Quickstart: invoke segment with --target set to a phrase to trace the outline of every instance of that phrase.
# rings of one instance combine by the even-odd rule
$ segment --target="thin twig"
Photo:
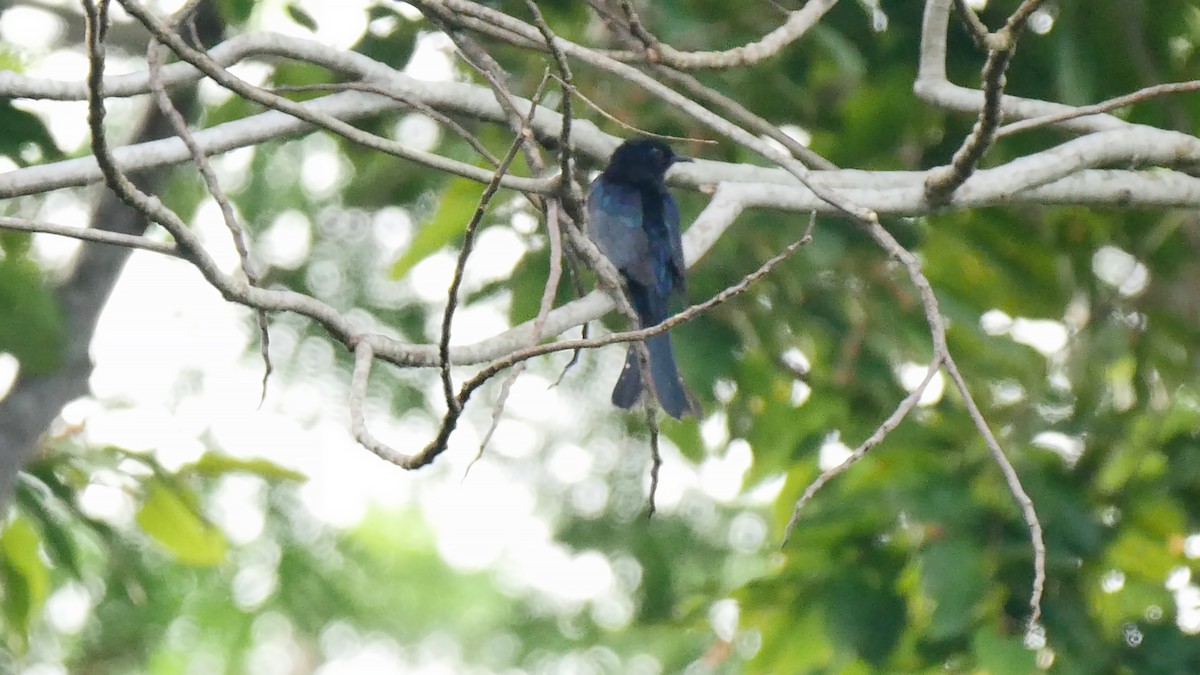
[[[823,471],[807,486],[795,503],[791,516],[786,526],[780,547],[784,547],[788,543],[795,528],[799,523],[802,511],[807,504],[823,486],[865,457],[868,452],[882,442],[907,416],[920,400],[927,387],[942,364],[942,354],[935,354],[934,360],[929,366],[923,380],[872,433],[841,463]]]
[[[449,356],[449,346],[453,318],[458,302],[458,293],[469,257],[473,249],[476,231],[500,185],[501,179],[522,147],[529,139],[528,124],[536,113],[546,81],[544,77],[533,97],[529,112],[495,173],[495,179],[485,187],[475,211],[464,232],[464,239],[448,291],[448,300],[444,311],[439,343],[439,353],[441,376],[448,415],[458,415],[461,411],[461,405],[455,396],[451,373],[451,362]]]
[[[810,168],[825,170],[837,169],[836,165],[800,143],[773,124],[755,114],[739,103],[703,83],[688,73],[657,63],[657,54],[647,57],[655,73],[686,91],[689,95],[722,111],[732,121],[778,142],[794,157]],[[588,2],[618,39],[634,48],[647,49],[645,41],[636,36],[632,25],[624,23],[599,0],[588,0]]]
[[[1014,39],[1018,34],[1024,30],[1027,25],[1029,18],[1044,4],[1045,0],[1024,0],[1020,6],[1013,13],[1007,20],[1004,28],[1014,33]]]
[[[558,147],[560,166],[560,193],[568,200],[577,201],[579,197],[574,181],[573,156],[570,138],[573,113],[570,91],[573,87],[573,77],[566,57],[556,43],[555,36],[534,0],[525,0],[525,4],[533,16],[534,21],[553,57],[558,73],[557,79],[562,85],[561,117],[562,121]],[[557,223],[550,223],[549,227],[557,227]]]
[[[581,92],[578,88],[572,86],[569,90],[573,95],[581,100],[598,114],[625,129],[641,136],[657,138],[671,141],[717,145],[718,141],[693,137],[677,136],[652,132],[628,123],[608,112]]]
[[[630,32],[641,44],[647,56],[647,60],[653,63],[657,63],[661,57],[661,53],[658,49],[659,40],[646,29],[637,13],[629,0],[620,0],[619,4]]]
[[[593,66],[645,89],[709,127],[769,159],[791,174],[821,199],[853,218],[867,222],[878,222],[878,216],[873,211],[858,206],[839,192],[812,180],[810,170],[794,158],[780,151],[750,132],[717,115],[700,104],[666,86],[638,69],[559,37],[554,40],[565,55],[585,60]],[[452,18],[460,14],[467,14],[490,21],[499,26],[532,39],[540,36],[534,27],[503,13],[467,0],[413,0],[412,4],[431,11],[443,12],[442,16]],[[806,12],[811,8],[827,4],[828,0],[815,0],[797,13]]]
[[[206,54],[192,48],[135,0],[117,0],[127,12],[145,26],[153,36],[168,46],[181,58],[227,89],[246,99],[269,107],[325,129],[358,144],[439,170],[486,184],[495,178],[492,171],[427,152],[414,149],[398,142],[365,132],[347,123],[256,87],[235,76]],[[501,186],[523,191],[544,192],[548,181],[553,185],[553,179],[535,179],[504,175]]]
[[[352,371],[348,405],[351,417],[351,431],[358,443],[382,459],[403,468],[411,458],[400,453],[375,438],[370,432],[365,420],[365,405],[370,372],[375,356],[373,349],[369,341],[363,339],[354,348],[354,365]]]
[[[563,367],[560,372],[559,377],[547,388],[552,388],[560,385],[570,371],[579,361],[584,350],[580,348],[573,350],[571,358]],[[585,340],[589,339],[589,328],[590,324],[586,323],[582,325],[580,339]]]
[[[1030,600],[1031,614],[1029,625],[1036,625],[1040,617],[1046,565],[1046,553],[1042,529],[1033,504],[1023,487],[1017,474],[992,433],[957,368],[947,346],[945,322],[941,315],[937,299],[927,278],[922,272],[919,259],[897,242],[888,231],[878,224],[868,224],[867,229],[872,238],[903,265],[911,282],[918,290],[932,339],[934,359],[942,361],[942,365],[954,381],[972,420],[994,459],[1000,467],[1010,492],[1020,508],[1028,529],[1034,560],[1034,582]]]
[[[579,361],[583,353],[583,349],[577,349],[572,352],[570,360],[564,365],[558,377],[548,388],[552,388],[558,386],[565,378],[568,373]],[[573,265],[567,268],[572,272],[569,275],[575,295],[582,298],[586,292],[579,274]],[[580,338],[585,340],[589,338],[590,330],[590,322],[584,322],[581,327]]]
[[[426,13],[426,17],[443,31],[456,45],[460,59],[481,75],[492,90],[494,98],[504,111],[510,128],[514,134],[526,133],[525,115],[517,108],[515,96],[507,84],[508,74],[500,64],[472,36],[453,28],[452,24],[440,14]],[[521,149],[530,171],[537,175],[544,173],[546,165],[536,144],[523,144]],[[540,197],[529,195],[530,200],[539,211],[544,211],[545,205]]]
[[[354,90],[377,94],[402,103],[441,124],[452,131],[466,142],[490,164],[494,167],[499,165],[500,161],[477,137],[449,116],[423,102],[410,97],[401,95],[394,90],[380,84],[361,82],[322,83],[303,85],[277,85],[270,90],[276,93],[287,92],[332,91]]]
[[[188,149],[207,189],[219,208],[236,250],[242,271],[251,286],[259,286],[259,278],[254,269],[246,239],[246,233],[203,150],[192,135],[186,121],[169,98],[160,77],[161,60],[160,43],[152,38],[147,48],[147,58],[151,87],[157,107],[172,126],[176,134]],[[255,310],[260,339],[260,354],[264,367],[261,383],[260,407],[265,400],[270,376],[273,371],[270,349],[269,317],[266,311],[260,308]],[[173,22],[177,24],[187,17],[197,3],[192,1],[179,12]]]
[[[823,170],[837,170],[837,165],[801,143],[774,124],[754,113],[737,101],[706,85],[694,76],[663,65],[654,66],[654,71],[677,85],[693,97],[720,110],[733,121],[744,126],[751,131],[762,134],[782,145],[790,154],[810,169]]]
[[[562,272],[562,244],[561,231],[558,223],[559,213],[559,204],[557,199],[547,199],[547,230],[550,243],[550,256],[549,273],[543,291],[529,344],[535,344],[541,341],[545,321],[553,306]],[[491,423],[481,442],[476,456],[464,471],[464,475],[482,456],[499,424],[511,388],[524,369],[528,361],[524,361],[515,365],[504,381],[493,407]]]
[[[989,33],[988,26],[984,25],[972,8],[967,5],[965,0],[954,0],[955,9],[967,32],[978,49],[987,50],[987,40]]]
[[[977,120],[970,133],[953,156],[949,165],[931,170],[925,184],[926,199],[937,205],[943,202],[974,173],[980,160],[993,143],[1001,117],[1001,105],[1005,84],[1005,73],[1013,55],[1013,43],[1009,42],[1002,48],[993,48],[989,52],[982,71],[984,103]]]
[[[984,102],[972,131],[954,154],[950,164],[930,171],[925,183],[925,197],[933,204],[941,204],[972,175],[984,155],[996,139],[996,132],[1001,120],[1006,71],[1014,55],[1018,40],[1030,15],[1039,7],[1043,0],[1025,0],[1010,17],[1002,29],[986,36],[985,41],[989,51],[982,72]]]
[[[756,270],[707,300],[690,306],[660,323],[650,327],[609,334],[595,338],[566,340],[533,346],[510,353],[491,362],[464,384],[460,394],[460,399],[464,392],[468,394],[496,373],[517,363],[544,354],[577,349],[590,349],[616,343],[640,342],[678,326],[746,291],[752,284],[768,274],[779,264],[786,260],[800,248],[811,242],[811,236],[792,243],[780,253],[765,262]]]
[[[946,352],[943,367],[950,375],[963,399],[973,423],[983,438],[990,454],[1001,470],[1008,488],[1017,502],[1029,532],[1034,556],[1034,578],[1029,604],[1031,612],[1027,624],[1030,628],[1039,624],[1042,611],[1041,604],[1046,578],[1046,551],[1043,532],[1033,501],[1025,490],[1014,467],[1003,451],[979,408],[970,393],[966,383],[953,358]]]
[[[0,216],[0,229],[57,235],[90,242],[143,250],[178,258],[182,256],[174,245],[155,241],[145,237],[89,228],[80,228],[12,217]]]
[[[660,432],[658,424],[657,408],[647,400],[645,408],[650,444],[651,460],[647,518],[652,518],[657,511],[657,504],[656,499],[660,477],[660,472],[663,462],[660,447]]]
[[[1025,131],[1090,115],[1106,113],[1116,109],[1162,96],[1170,94],[1200,91],[1200,79],[1185,82],[1169,83],[1146,87],[1134,92],[1058,114],[1032,118],[1005,125],[997,130],[996,137],[1000,138]]]

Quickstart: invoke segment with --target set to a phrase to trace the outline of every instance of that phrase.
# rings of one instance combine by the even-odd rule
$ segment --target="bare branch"
[[[959,17],[976,47],[982,50],[986,50],[989,31],[979,18],[971,7],[967,5],[966,0],[954,0],[954,7]]]
[[[1006,171],[1006,166],[988,170],[988,181],[969,180],[955,193],[951,206],[962,207],[1017,203],[1195,207],[1200,204],[1189,176],[1158,172],[1152,177],[1132,172],[1078,173],[1076,178],[1022,193],[1024,182],[1011,180],[1023,171]],[[405,99],[425,101],[428,105],[490,121],[503,120],[503,114],[486,88],[455,82],[433,83],[417,81],[358,54],[339,52],[310,41],[267,34],[234,37],[212,50],[213,58],[224,64],[255,55],[303,59],[355,77],[364,77]],[[1125,123],[1105,115],[1094,115],[1062,123],[1065,127],[1086,122],[1080,129],[1137,130],[1139,136],[1092,138],[1093,143],[1109,145],[1102,154],[1121,164],[1133,159],[1144,164],[1188,162],[1200,157],[1200,141],[1191,136]],[[930,211],[919,190],[898,188],[918,184],[924,176],[912,173],[846,171],[812,173],[814,181],[839,189],[854,201],[875,211],[911,215]],[[274,111],[194,132],[193,136],[208,155],[311,129],[309,124]],[[94,158],[82,158],[0,173],[0,199],[101,180]],[[703,161],[671,172],[672,185],[693,188],[729,181],[783,184],[790,181],[781,171]],[[114,149],[117,165],[127,172],[155,168],[191,160],[187,149],[176,138]],[[381,97],[347,92],[299,104],[344,119],[398,109],[401,104]],[[71,83],[42,82],[0,70],[0,94],[67,100],[82,99],[84,88]],[[572,134],[572,146],[598,159],[607,156],[619,141],[578,120]],[[1074,113],[1076,108],[1004,96],[1005,116],[1031,116],[1066,111]],[[150,91],[146,72],[105,78],[105,93],[124,96]],[[978,109],[978,94],[943,82],[953,96],[935,100],[956,109]],[[165,86],[193,81],[200,74],[187,63],[173,63],[162,68]],[[944,56],[944,22],[941,43],[926,35],[918,93],[929,80],[930,56]],[[508,175],[504,185],[545,194],[557,189],[554,179],[526,179]],[[535,125],[539,134],[557,134],[560,125],[558,112],[542,110]],[[774,207],[828,212],[828,205],[813,205],[810,193],[800,202],[786,198]],[[1163,141],[1176,157],[1168,160],[1145,159]],[[1064,146],[1023,159],[1021,166],[1034,165],[1036,158],[1073,152]],[[927,10],[926,27],[938,25]],[[931,9],[944,0],[929,0]],[[929,44],[941,45],[930,52]]]
[[[170,47],[176,54],[222,86],[249,100],[256,102],[326,129],[360,145],[463,177],[485,183],[493,179],[492,172],[434,154],[410,148],[400,143],[362,131],[336,118],[324,115],[286,99],[249,84],[232,74],[206,54],[193,49],[168,29],[135,0],[117,0],[126,10],[146,27],[159,40]],[[520,190],[509,180],[504,186]]]
[[[1005,74],[1015,52],[1018,40],[1030,15],[1040,6],[1042,0],[1025,0],[1012,15],[1001,30],[986,36],[984,41],[988,48],[988,55],[982,71],[984,102],[972,131],[955,153],[949,166],[931,170],[925,184],[927,197],[933,204],[942,204],[975,170],[978,163],[996,138],[996,131],[1001,120],[1001,106],[1005,84]],[[961,9],[971,16],[970,10],[960,3]]]
[[[177,136],[184,142],[210,194],[218,205],[239,257],[241,268],[249,284],[253,286],[259,285],[258,277],[253,268],[244,230],[236,215],[232,204],[223,190],[205,154],[192,136],[185,120],[168,96],[158,76],[161,64],[160,45],[156,40],[151,40],[147,52],[151,86],[156,104],[160,111],[173,127]],[[260,339],[260,353],[264,366],[260,402],[265,401],[269,379],[273,369],[270,353],[270,337],[268,316],[265,310],[257,309],[256,313]],[[188,3],[177,15],[177,21],[188,15],[197,3],[193,1]]]
[[[313,128],[306,122],[277,111],[269,111],[255,116],[226,123],[193,133],[194,138],[206,154],[211,155],[309,131]],[[80,186],[102,181],[103,175],[93,156],[34,166],[0,174],[0,199],[39,193],[59,188]],[[191,158],[186,146],[177,138],[167,138],[113,149],[115,165],[130,173],[188,162]],[[352,119],[401,108],[403,104],[383,97],[355,92],[345,92],[295,105],[326,116]],[[502,179],[502,186],[523,192],[548,193],[557,188],[556,177],[530,178],[508,175]],[[492,172],[469,165],[470,169],[464,177],[485,184],[492,179]]]
[[[649,434],[651,457],[650,480],[647,517],[652,518],[657,511],[656,499],[660,477],[660,473],[663,462],[659,442],[660,433],[658,423],[658,404],[651,397],[647,397],[644,406]],[[643,379],[647,369],[643,367]],[[648,385],[644,381],[643,386]]]
[[[784,547],[789,541],[795,528],[799,524],[802,510],[821,488],[830,481],[851,468],[855,464],[866,456],[868,452],[883,441],[907,416],[917,404],[942,364],[942,356],[938,353],[928,368],[922,381],[875,430],[871,435],[852,451],[850,455],[841,463],[823,471],[807,486],[795,503],[792,514],[786,526],[780,546]]]
[[[648,55],[655,73],[686,91],[691,96],[720,110],[732,120],[752,131],[766,136],[780,143],[790,153],[810,168],[835,169],[835,165],[800,143],[775,125],[760,117],[734,100],[707,86],[691,75],[657,63],[658,56],[656,51],[653,56]],[[638,38],[632,25],[623,24],[598,0],[589,0],[589,4],[593,7],[618,38],[634,47],[649,48],[645,41]],[[631,7],[625,13],[632,13]]]
[[[1163,84],[1146,87],[1135,92],[1112,98],[1099,103],[1075,108],[1071,111],[1024,120],[1002,126],[997,130],[996,137],[1000,138],[1014,134],[1083,117],[1106,112],[1169,94],[1194,92],[1200,90],[1200,79],[1184,82]]]
[[[993,435],[956,366],[946,343],[945,323],[932,287],[922,271],[919,260],[899,243],[879,224],[867,224],[867,229],[872,238],[903,265],[912,284],[917,288],[932,338],[934,361],[940,361],[954,381],[976,428],[985,442],[993,459],[1001,469],[1011,494],[1021,510],[1028,528],[1034,560],[1034,582],[1030,600],[1031,613],[1028,625],[1036,625],[1040,618],[1046,566],[1046,553],[1041,525],[1032,502],[1021,484],[1019,477]]]
[[[85,241],[148,251],[174,257],[181,257],[175,246],[155,241],[145,237],[88,228],[66,226],[12,217],[0,216],[0,229],[7,230],[52,234]]]
[[[274,93],[289,92],[324,91],[340,91],[349,90],[369,92],[390,98],[432,119],[450,130],[466,142],[494,167],[501,162],[477,137],[453,119],[425,103],[378,84],[369,82],[343,82],[341,83],[323,83],[304,85],[295,85],[277,86],[271,89]]]
[[[365,340],[358,343],[354,350],[354,366],[352,370],[349,404],[351,416],[351,431],[358,443],[382,459],[398,466],[406,467],[412,458],[398,452],[381,442],[370,433],[365,421],[365,402],[371,367],[375,356],[370,342]]]
[[[918,76],[914,84],[914,92],[929,103],[955,111],[977,114],[983,104],[984,92],[955,85],[948,81],[945,67],[947,29],[951,0],[926,0],[922,26]],[[1163,142],[1187,148],[1186,154],[1190,155],[1200,152],[1200,139],[1190,135],[1127,122],[1107,114],[1094,114],[1083,117],[1069,118],[1057,125],[1064,130],[1075,133],[1091,133],[1103,131],[1134,130],[1147,134],[1152,143]],[[1004,95],[1001,100],[1002,119],[1017,120],[1063,114],[1072,114],[1078,109],[1072,106],[1039,100]],[[958,202],[956,192],[954,202]]]
[[[707,139],[677,136],[652,132],[638,127],[626,122],[606,111],[598,104],[586,96],[576,87],[569,87],[570,93],[584,102],[590,108],[598,114],[625,129],[642,136],[658,138],[665,140],[716,145],[718,141]]]
[[[669,88],[633,67],[615,60],[605,55],[560,38],[553,41],[564,54],[584,61],[595,67],[639,86],[719,133],[751,149],[774,162],[796,177],[799,181],[831,205],[853,218],[869,221],[877,220],[876,214],[847,200],[836,191],[814,183],[810,180],[810,171],[794,158],[779,151],[756,136],[712,112],[705,107]],[[414,0],[413,5],[435,11],[443,9],[484,19],[530,40],[539,36],[536,29],[503,13],[466,0]]]
[[[830,9],[837,4],[837,0],[810,0],[800,9],[789,13],[784,23],[764,36],[760,40],[727,50],[687,52],[677,50],[659,41],[646,30],[627,0],[622,0],[621,6],[634,33],[645,46],[648,60],[684,70],[693,69],[725,69],[753,65],[774,56],[803,36]]]
[[[562,111],[561,130],[559,136],[560,177],[560,186],[565,189],[562,192],[577,200],[578,196],[575,192],[570,134],[573,115],[570,91],[573,87],[573,77],[566,57],[556,44],[555,36],[534,0],[526,0],[525,4],[533,16],[535,25],[542,36],[553,57],[558,73],[558,80],[562,85]]]
[[[641,329],[608,334],[599,338],[563,340],[553,343],[538,345],[515,351],[491,362],[473,378],[464,384],[460,393],[472,391],[498,372],[519,362],[544,354],[577,349],[589,349],[616,343],[641,341],[664,332],[701,314],[745,291],[756,281],[767,275],[776,266],[787,259],[801,247],[810,243],[811,238],[804,238],[795,242],[751,273],[706,301],[692,305],[654,326]]]
[[[494,180],[488,184],[483,193],[471,220],[466,227],[462,246],[448,292],[448,301],[444,311],[439,346],[440,369],[444,395],[448,410],[447,415],[458,415],[461,411],[461,407],[454,394],[450,368],[449,347],[453,317],[458,303],[458,293],[469,257],[473,249],[475,236],[478,227],[500,185],[501,178],[507,171],[517,154],[528,139],[526,125],[533,117],[537,110],[537,103],[546,82],[544,77],[534,96],[527,118],[523,120],[511,145],[496,171]]]
[[[550,243],[550,259],[549,272],[539,305],[538,313],[533,322],[533,333],[530,345],[536,344],[542,339],[545,320],[549,314],[556,296],[563,269],[562,262],[563,256],[562,233],[559,221],[560,203],[554,198],[547,200],[547,230]],[[492,421],[480,444],[479,450],[471,465],[480,459],[498,426],[511,388],[525,368],[527,360],[515,364],[503,382],[492,412]],[[580,354],[582,350],[575,350],[575,357]]]

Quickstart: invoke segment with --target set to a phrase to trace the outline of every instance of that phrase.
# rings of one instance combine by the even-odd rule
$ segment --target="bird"
[[[603,171],[593,181],[588,192],[587,205],[590,238],[618,270],[624,282],[626,293],[642,328],[657,325],[669,316],[669,301],[672,295],[686,292],[678,205],[664,184],[665,173],[674,164],[694,160],[674,153],[667,143],[651,138],[638,138],[624,141],[613,153]],[[677,420],[688,414],[698,418],[702,415],[700,405],[679,376],[669,331],[646,339],[651,379],[659,402],[666,413]],[[612,393],[612,403],[621,408],[630,409],[641,396],[643,386],[637,349],[632,345]]]

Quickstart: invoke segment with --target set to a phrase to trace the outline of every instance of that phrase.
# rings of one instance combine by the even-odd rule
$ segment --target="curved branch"
[[[835,208],[852,218],[875,222],[878,215],[844,198],[837,191],[810,182],[811,172],[797,160],[760,139],[752,133],[716,114],[704,106],[664,85],[636,68],[593,50],[561,38],[555,38],[553,42],[563,54],[580,60],[638,86],[713,130],[752,150],[781,167]],[[542,37],[536,28],[503,13],[466,0],[413,0],[413,4],[428,11],[437,12],[445,19],[445,10],[475,16],[529,40],[536,40]]]
[[[269,111],[254,116],[226,123],[192,133],[197,145],[207,156],[311,131],[314,126],[304,121],[277,111]],[[0,174],[0,199],[40,193],[62,188],[82,186],[100,182],[103,176],[94,157],[79,158],[24,168]],[[127,174],[189,162],[191,157],[186,145],[176,136],[113,149],[112,154],[116,166]],[[321,116],[352,119],[404,108],[404,104],[387,97],[356,92],[344,92],[297,104]],[[556,186],[553,178],[528,178],[506,175],[502,180],[503,186],[525,192],[548,193]],[[490,179],[492,171],[471,167],[469,179]]]
[[[948,198],[976,169],[978,164],[994,142],[1001,117],[1001,104],[1006,84],[1006,72],[1015,52],[1018,41],[1025,28],[1028,19],[1044,0],[1025,0],[1009,18],[1002,29],[986,36],[983,40],[988,49],[987,58],[982,70],[984,101],[973,129],[953,156],[950,165],[931,170],[925,184],[926,197],[935,204],[944,203]],[[959,7],[972,17],[971,11],[960,2]],[[974,31],[979,29],[968,21]]]
[[[129,249],[144,250],[173,257],[180,257],[180,253],[173,245],[152,240],[142,236],[91,228],[82,228],[12,217],[0,216],[0,230],[22,231],[32,233],[41,233],[67,237],[89,242],[105,244]]]
[[[838,0],[810,0],[801,9],[790,12],[784,22],[758,40],[731,49],[716,51],[681,51],[659,41],[644,30],[627,2],[622,2],[622,7],[631,18],[630,27],[647,48],[647,59],[653,63],[659,63],[683,70],[708,69],[725,69],[753,65],[777,55],[785,48],[802,37],[836,4]]]
[[[918,75],[913,87],[914,93],[931,104],[959,112],[977,114],[984,102],[984,95],[982,91],[955,85],[948,80],[945,65],[949,12],[952,0],[926,0],[922,26]],[[1079,118],[1067,119],[1055,126],[1060,129],[1074,133],[1092,133],[1102,131],[1136,129],[1157,134],[1158,138],[1169,139],[1200,147],[1200,138],[1190,135],[1127,122],[1106,114],[1097,114]],[[1017,120],[1072,113],[1078,109],[1072,106],[1035,99],[1024,98],[1005,94],[1000,100],[1001,117],[1006,120]]]

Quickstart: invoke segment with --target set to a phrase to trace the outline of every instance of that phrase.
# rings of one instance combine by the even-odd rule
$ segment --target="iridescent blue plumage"
[[[590,236],[621,273],[626,283],[629,298],[643,328],[656,325],[669,316],[669,299],[673,293],[686,291],[678,207],[662,181],[671,164],[689,159],[675,155],[665,143],[651,139],[638,139],[625,142],[614,152],[606,169],[592,184],[588,197]],[[681,381],[677,370],[669,333],[663,333],[646,340],[651,377],[659,400],[666,412],[677,419],[687,414],[700,416],[700,407]],[[642,387],[636,350],[631,349],[612,394],[612,403],[623,408],[631,408],[640,396]]]

